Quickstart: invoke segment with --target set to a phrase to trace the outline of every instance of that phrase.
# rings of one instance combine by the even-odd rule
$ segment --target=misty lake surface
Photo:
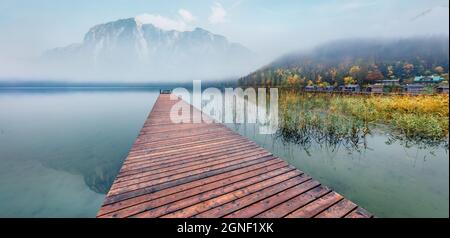
[[[0,217],[94,217],[146,118],[158,96],[159,91],[152,89],[32,89],[24,90],[0,89]],[[286,141],[276,135],[259,135],[255,125],[227,125],[232,129],[249,138],[278,156],[380,217],[449,217],[449,170],[448,147],[408,145],[401,141],[390,141],[388,135],[382,131],[376,132],[366,138],[367,147],[363,149],[333,148],[313,143],[307,147]]]
[[[27,90],[0,90],[0,217],[94,217],[120,168],[122,163],[139,132],[159,93],[157,90],[101,89],[31,89]]]

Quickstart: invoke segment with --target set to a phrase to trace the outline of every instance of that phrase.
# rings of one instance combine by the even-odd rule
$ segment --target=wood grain
[[[175,103],[186,103],[179,100],[170,100],[170,94],[161,94],[157,100],[104,201],[97,215],[100,218],[153,217],[176,218],[196,217],[201,218],[213,218],[217,217],[236,218],[255,217],[259,218],[304,217],[333,218],[339,217],[354,218],[369,218],[373,216],[368,212],[320,183],[254,143],[221,124],[215,123],[193,123],[173,124],[170,119],[170,110]],[[185,105],[191,108],[191,112],[201,113],[190,105]],[[206,115],[201,116],[210,120]]]

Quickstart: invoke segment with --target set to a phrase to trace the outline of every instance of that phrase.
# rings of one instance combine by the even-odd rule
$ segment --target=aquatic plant
[[[384,96],[362,95],[349,95],[314,93],[299,93],[291,91],[283,91],[280,95],[280,126],[279,135],[286,139],[297,143],[322,142],[329,144],[339,144],[343,142],[349,144],[358,145],[373,128],[377,128],[381,124],[390,128],[392,134],[412,140],[421,141],[444,141],[448,140],[449,99],[448,95],[430,95],[414,96],[400,95]]]
[[[330,113],[326,110],[330,105],[329,97],[317,97],[313,95],[305,95],[301,100],[294,94],[289,94],[281,97],[280,110],[281,119],[280,120],[280,127],[277,135],[285,141],[296,143],[301,145],[306,149],[314,142],[317,144],[324,145],[332,149],[334,149],[342,146],[352,151],[357,150],[365,146],[365,137],[370,131],[364,127],[364,123],[358,119],[335,113]]]

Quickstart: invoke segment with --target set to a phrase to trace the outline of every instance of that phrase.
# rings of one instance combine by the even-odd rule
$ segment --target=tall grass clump
[[[342,140],[354,140],[370,133],[371,129],[381,124],[386,125],[392,132],[410,139],[429,140],[437,140],[448,139],[449,99],[449,95],[423,95],[419,96],[397,95],[388,96],[362,95],[318,94],[299,93],[289,91],[280,93],[280,113],[281,123],[280,130],[287,135],[302,138],[308,133],[312,134],[315,139],[324,139],[328,141],[338,138]]]

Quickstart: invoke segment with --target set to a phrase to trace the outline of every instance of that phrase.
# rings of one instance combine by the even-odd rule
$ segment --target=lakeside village
[[[303,90],[307,92],[333,92],[356,93],[371,93],[375,94],[392,93],[419,94],[432,94],[436,93],[441,94],[449,94],[449,86],[448,79],[438,75],[432,75],[430,76],[416,76],[411,80],[402,80],[398,78],[394,78],[379,80],[372,84],[362,86],[356,83],[351,82],[341,86],[321,85],[317,85],[311,84],[304,87]],[[348,79],[345,81],[353,81]]]
[[[348,93],[357,92],[363,92],[379,94],[386,93],[396,93],[419,94],[431,94],[436,93],[449,94],[449,88],[448,79],[446,80],[445,78],[438,75],[434,75],[430,76],[415,76],[411,83],[401,83],[401,80],[396,78],[381,80],[378,81],[374,84],[367,85],[364,87],[362,87],[358,84],[348,84],[337,88],[333,86],[327,86],[323,87],[310,85],[305,87],[305,91],[334,91],[337,89],[342,92],[350,92]]]
[[[380,70],[369,71],[368,74],[361,77],[359,73],[362,69],[358,66],[352,66],[347,75],[341,75],[335,70],[331,70],[331,73],[319,74],[315,72],[308,75],[301,76],[296,69],[280,69],[262,71],[256,72],[246,77],[240,79],[240,85],[255,86],[266,86],[282,88],[297,89],[301,91],[312,92],[330,92],[349,93],[372,94],[408,94],[412,95],[429,94],[449,94],[449,74],[445,72],[443,67],[436,67],[435,74],[429,72],[425,75],[409,73],[408,75],[396,76],[389,72],[386,77]],[[308,80],[308,78],[313,79],[315,80]]]

